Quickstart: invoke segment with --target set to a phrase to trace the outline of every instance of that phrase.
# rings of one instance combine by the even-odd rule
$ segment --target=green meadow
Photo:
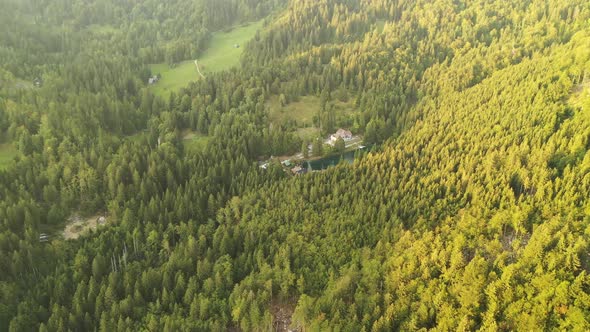
[[[263,19],[245,26],[237,27],[228,32],[221,31],[213,33],[209,48],[205,50],[198,60],[200,69],[203,74],[225,70],[230,68],[239,64],[240,58],[244,48],[245,44],[255,36],[257,31],[263,27]],[[234,45],[239,45],[238,49]]]
[[[15,147],[11,144],[0,144],[0,169],[4,169],[13,159],[17,154],[17,151]]]
[[[197,60],[201,73],[206,76],[209,73],[225,70],[238,65],[245,45],[249,40],[253,38],[258,30],[262,28],[263,20],[237,27],[230,30],[220,31],[213,33],[209,46]],[[159,73],[162,77],[158,83],[152,86],[154,93],[161,96],[165,96],[173,91],[177,91],[186,86],[191,82],[195,81],[201,78],[197,70],[194,60],[187,60],[172,67],[164,63],[149,65],[153,74]]]
[[[207,136],[201,135],[195,132],[190,131],[186,131],[183,135],[183,139],[184,145],[188,152],[193,152],[202,151],[206,146],[209,141],[209,137]]]
[[[282,107],[279,101],[279,96],[273,94],[266,103],[269,111],[269,118],[272,124],[283,125],[290,121],[295,121],[298,127],[297,133],[299,137],[306,140],[310,140],[319,136],[320,132],[319,128],[315,127],[313,123],[313,118],[319,114],[321,107],[321,101],[319,97],[315,96],[306,96],[300,97],[298,101],[294,101]],[[351,116],[356,111],[351,98],[346,103],[339,100],[335,100],[331,102],[333,108],[337,117],[341,118]]]
[[[185,61],[173,67],[163,63],[150,65],[150,69],[153,74],[159,73],[161,75],[161,79],[157,83],[152,86],[153,92],[157,95],[166,96],[173,91],[177,91],[186,86],[191,82],[195,81],[200,78],[195,66],[194,61]]]

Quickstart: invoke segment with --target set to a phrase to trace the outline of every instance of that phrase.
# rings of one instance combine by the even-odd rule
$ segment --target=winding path
[[[196,66],[198,72],[200,76],[204,79],[205,79],[205,77],[201,72],[199,68],[197,60],[194,61],[194,62]]]

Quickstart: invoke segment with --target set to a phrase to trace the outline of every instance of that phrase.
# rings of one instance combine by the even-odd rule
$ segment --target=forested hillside
[[[285,0],[267,0],[247,1],[243,0],[153,1],[121,1],[103,0],[91,1],[29,0],[25,1],[11,0],[2,0],[0,4],[3,9],[0,15],[2,26],[0,33],[0,59],[3,68],[22,78],[32,78],[44,74],[47,68],[66,64],[79,53],[93,55],[105,52],[110,56],[120,55],[146,63],[164,62],[173,63],[195,57],[206,48],[212,32],[247,22],[257,20],[268,15],[275,9],[285,3]]]
[[[22,1],[0,0],[0,74],[0,142],[16,147],[17,155],[0,174],[0,331],[59,330],[270,331],[286,323],[296,330],[316,331],[467,330],[590,330],[590,8],[584,0],[468,1],[376,1],[354,0],[242,1]],[[261,170],[258,158],[296,153],[305,142],[297,136],[297,123],[272,123],[268,103],[273,98],[287,104],[314,96],[322,103],[315,118],[324,136],[342,125],[362,134],[374,150],[354,162],[297,177],[288,176],[277,162]],[[245,48],[240,68],[209,75],[165,99],[153,95],[146,82],[151,74],[146,64],[156,61],[176,62],[190,59],[206,48],[210,32],[266,17],[264,27]],[[61,239],[58,231],[72,214],[93,215],[106,214],[108,224],[75,240]],[[188,149],[182,139],[186,130],[208,138],[203,149]],[[352,104],[355,111],[345,117],[335,115],[335,100]],[[41,233],[50,233],[50,241],[39,241]]]

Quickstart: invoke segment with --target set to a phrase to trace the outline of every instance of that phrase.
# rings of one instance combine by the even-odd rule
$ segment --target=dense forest
[[[484,330],[590,330],[590,43],[590,3],[584,0],[465,1],[429,0],[230,0],[120,1],[0,0],[0,146],[13,145],[18,152],[0,173],[0,331],[185,331],[271,331],[277,329],[285,311],[292,329],[301,331]],[[278,95],[282,104],[295,103],[305,96],[315,96],[322,104],[314,121],[321,124],[322,136],[347,126],[374,148],[354,161],[302,176],[289,176],[277,162],[262,170],[257,163],[263,157],[295,154],[308,144],[296,134],[297,123],[277,125],[270,120],[268,101]],[[192,60],[209,47],[211,33],[262,18],[265,25],[245,47],[240,67],[210,75],[166,96],[155,95],[149,87],[150,63]],[[56,233],[73,214],[107,216],[107,225],[71,241]],[[202,150],[187,149],[181,134],[187,130],[209,138]],[[357,111],[341,117],[333,106],[336,101],[349,101]],[[50,233],[50,241],[38,241],[43,233]]]

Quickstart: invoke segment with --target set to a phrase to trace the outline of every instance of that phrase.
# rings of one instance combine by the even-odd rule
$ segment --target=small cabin
[[[152,85],[158,82],[160,77],[158,76],[160,75],[157,75],[150,77],[148,80],[149,85]]]

